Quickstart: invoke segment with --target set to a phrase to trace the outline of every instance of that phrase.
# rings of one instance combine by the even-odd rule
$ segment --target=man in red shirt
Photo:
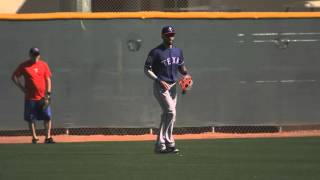
[[[45,143],[55,143],[51,135],[51,109],[49,105],[51,92],[51,72],[46,62],[40,59],[40,50],[37,48],[31,48],[29,52],[30,59],[22,63],[18,67],[14,72],[12,76],[13,81],[17,86],[25,95],[25,100],[24,119],[28,122],[30,130],[32,131],[32,143],[36,143],[40,140],[37,136],[36,131],[35,120],[43,120],[46,131],[45,138]],[[24,83],[21,82],[21,76],[25,77],[24,78]],[[48,106],[44,106],[45,103]]]

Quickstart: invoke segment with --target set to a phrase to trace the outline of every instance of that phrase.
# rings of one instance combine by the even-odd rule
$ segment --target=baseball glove
[[[183,77],[179,80],[179,84],[182,90],[182,94],[184,94],[187,92],[185,91],[191,90],[193,83],[192,77],[189,75],[187,75]]]
[[[46,93],[46,95],[45,96],[41,98],[40,103],[40,105],[43,111],[47,109],[51,102],[51,98],[50,93]]]

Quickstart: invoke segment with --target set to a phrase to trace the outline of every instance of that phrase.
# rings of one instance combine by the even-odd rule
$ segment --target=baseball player
[[[154,81],[153,85],[153,89],[154,95],[156,99],[160,105],[162,110],[161,121],[157,137],[155,151],[157,153],[168,153],[172,152],[177,153],[180,151],[176,148],[174,139],[172,134],[174,125],[176,118],[176,111],[177,95],[176,86],[178,79],[179,73],[184,76],[188,76],[187,68],[184,63],[184,59],[183,55],[182,50],[174,46],[173,43],[175,36],[175,29],[171,26],[166,26],[162,28],[161,35],[163,42],[161,44],[150,51],[147,58],[145,63],[144,70],[145,74]]]
[[[51,111],[49,103],[50,103],[51,87],[51,72],[46,62],[40,59],[40,50],[37,48],[31,48],[29,52],[30,59],[26,61],[19,65],[12,75],[12,80],[17,86],[25,95],[25,101],[24,118],[28,123],[30,129],[32,133],[32,143],[36,144],[39,140],[36,133],[35,120],[44,120],[44,126],[46,130],[46,135],[44,143],[56,143],[51,136]],[[22,83],[21,79],[22,75],[24,79],[24,83]]]

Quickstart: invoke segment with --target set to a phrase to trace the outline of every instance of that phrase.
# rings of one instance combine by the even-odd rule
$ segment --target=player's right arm
[[[22,82],[21,82],[20,78],[22,74],[20,70],[20,67],[18,67],[14,72],[11,77],[11,78],[14,83],[22,92],[26,93],[26,89]]]
[[[144,72],[147,77],[148,77],[152,80],[156,81],[160,81],[157,76],[152,70],[148,68],[144,68]]]
[[[158,82],[159,84],[160,82],[161,87],[165,90],[169,89],[170,86],[164,81],[160,80],[156,74],[152,71],[153,57],[150,55],[149,55],[145,63],[144,70],[144,72],[147,76],[148,77],[153,80]]]

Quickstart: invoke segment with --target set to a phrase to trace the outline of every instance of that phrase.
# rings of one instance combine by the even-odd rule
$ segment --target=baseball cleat
[[[166,149],[168,153],[179,153],[180,151],[180,150],[174,147],[167,147],[167,149]]]
[[[48,144],[52,144],[56,143],[51,136],[50,138],[46,138],[44,142],[44,143]]]
[[[32,140],[32,144],[37,144],[39,140],[39,138],[33,138]]]
[[[158,154],[163,154],[168,153],[167,150],[156,150],[155,153]]]
[[[167,150],[165,145],[161,144],[162,145],[156,145],[155,148],[155,153],[160,154],[167,153]]]
[[[155,149],[155,153],[158,154],[163,154],[168,153],[167,149]]]
[[[155,153],[160,154],[167,153],[167,150],[165,144],[157,144],[155,147]]]

